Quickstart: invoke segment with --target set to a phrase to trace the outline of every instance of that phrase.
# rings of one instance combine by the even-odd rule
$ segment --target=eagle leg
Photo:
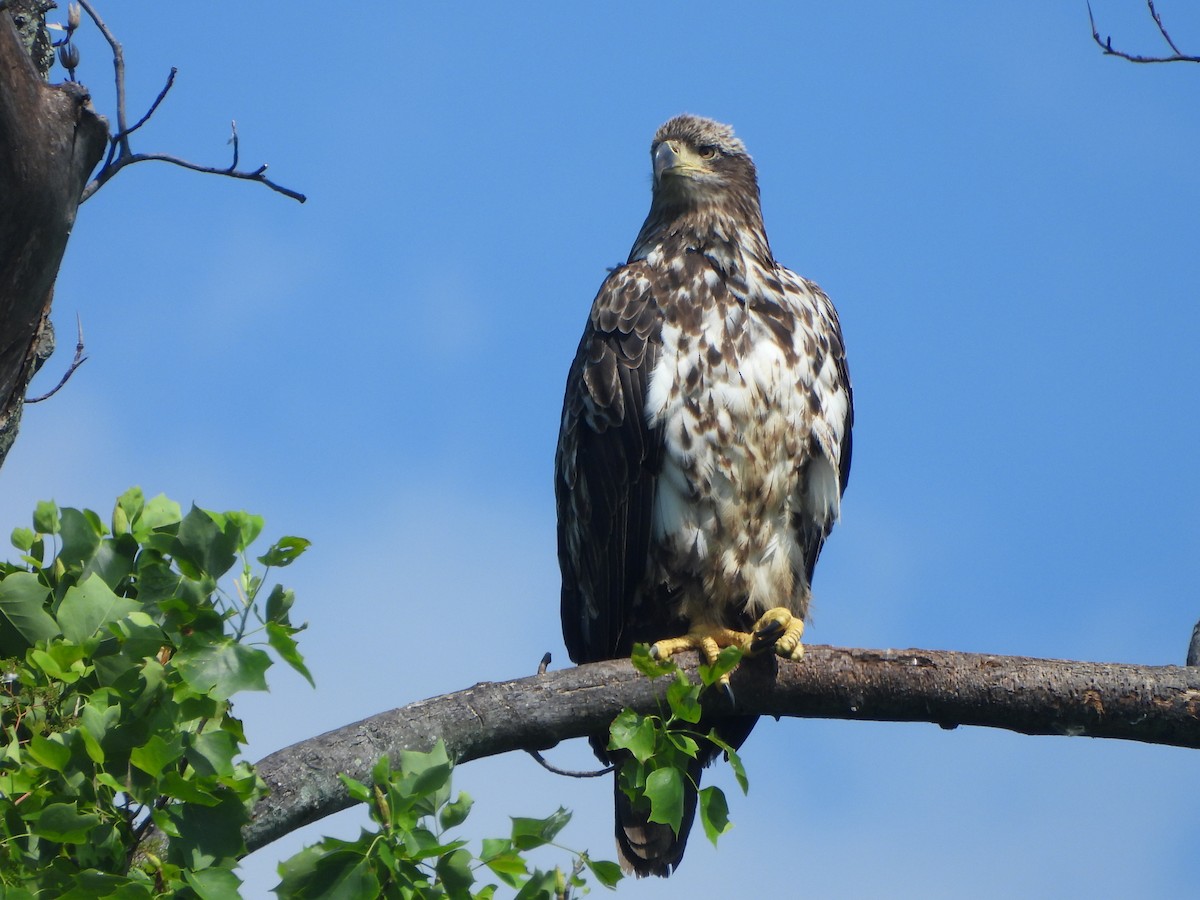
[[[748,652],[753,655],[772,647],[777,655],[784,658],[799,661],[805,655],[801,639],[804,629],[804,621],[784,607],[776,607],[765,612],[757,621],[750,637]]]
[[[750,646],[752,634],[712,625],[695,625],[682,637],[661,640],[652,645],[650,649],[651,656],[656,659],[665,659],[678,653],[690,650],[697,650],[709,666],[715,664],[722,648],[734,645],[746,649]],[[724,691],[730,702],[735,702],[729,672],[724,672],[718,679],[718,684]]]
[[[686,635],[680,637],[661,640],[653,644],[650,649],[651,656],[656,659],[665,659],[676,654],[690,650],[697,650],[709,665],[715,663],[722,648],[730,646],[748,647],[751,635],[719,626],[709,625],[697,625],[692,627]]]

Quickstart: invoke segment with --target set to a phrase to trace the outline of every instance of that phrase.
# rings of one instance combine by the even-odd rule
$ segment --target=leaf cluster
[[[503,885],[516,890],[516,900],[564,900],[580,890],[587,892],[584,870],[606,887],[613,887],[622,876],[616,863],[591,860],[586,853],[571,852],[575,861],[569,873],[558,867],[545,871],[530,866],[525,854],[546,845],[566,850],[554,841],[571,816],[562,807],[546,818],[513,818],[509,837],[483,840],[478,853],[472,851],[465,840],[450,834],[467,819],[473,802],[465,792],[452,797],[451,777],[453,766],[441,741],[429,752],[403,751],[398,768],[392,769],[388,757],[381,758],[373,769],[371,787],[344,775],[340,776],[351,797],[367,806],[376,829],[364,829],[356,840],[324,839],[279,865],[281,880],[275,892],[287,900],[330,900],[345,897],[373,897],[421,900],[472,898],[490,900]]]
[[[650,678],[669,677],[671,681],[666,692],[667,710],[654,715],[642,715],[625,708],[611,724],[609,750],[621,752],[617,785],[629,799],[634,809],[647,817],[648,821],[669,825],[677,835],[683,822],[685,785],[698,792],[698,810],[705,833],[715,846],[720,836],[733,827],[728,816],[728,804],[722,790],[714,785],[700,789],[694,774],[703,749],[714,747],[723,751],[744,794],[748,789],[747,777],[738,753],[711,729],[700,731],[702,715],[700,693],[725,679],[740,660],[743,652],[737,647],[725,647],[714,664],[699,666],[701,682],[695,685],[672,660],[661,661],[651,657],[647,644],[636,645],[631,661],[640,672]]]
[[[237,758],[245,739],[240,721],[232,715],[230,698],[241,691],[266,689],[267,646],[311,681],[294,641],[299,630],[288,618],[294,594],[281,586],[263,587],[269,568],[290,565],[309,544],[302,538],[283,538],[252,563],[247,550],[263,529],[262,518],[243,512],[216,513],[193,506],[185,516],[178,504],[160,496],[148,500],[134,487],[119,497],[107,524],[95,512],[39,503],[30,528],[16,528],[11,536],[20,560],[0,565],[0,894],[9,897],[227,897],[236,894],[239,881],[231,868],[245,848],[240,833],[250,806],[265,790],[249,765]],[[167,838],[155,855],[141,846],[152,824]],[[232,580],[232,594],[222,589],[221,579]]]

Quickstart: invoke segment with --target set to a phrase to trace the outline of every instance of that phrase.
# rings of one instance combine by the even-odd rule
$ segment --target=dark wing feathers
[[[655,480],[661,463],[662,435],[646,425],[644,405],[649,379],[661,351],[660,314],[642,264],[637,263],[615,270],[600,289],[568,377],[556,464],[555,484],[559,526],[559,554],[563,577],[561,604],[564,637],[571,659],[578,663],[608,659],[631,652],[626,625],[635,595],[647,569]]]

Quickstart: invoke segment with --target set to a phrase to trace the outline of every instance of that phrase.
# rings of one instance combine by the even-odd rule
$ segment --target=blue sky
[[[178,86],[134,146],[223,164],[230,119],[237,118],[244,166],[269,161],[274,178],[311,196],[303,207],[259,187],[146,163],[123,172],[82,208],[57,287],[55,315],[63,348],[33,388],[48,389],[67,363],[75,313],[82,316],[90,359],[53,401],[30,408],[3,474],[3,521],[23,525],[38,498],[105,511],[128,485],[211,508],[245,508],[267,517],[269,535],[304,534],[315,546],[288,574],[318,690],[276,668],[271,693],[239,702],[254,757],[376,712],[476,683],[531,674],[544,650],[566,665],[559,628],[551,468],[565,373],[604,269],[623,260],[649,205],[649,139],[662,120],[685,110],[733,123],[758,163],[768,233],[779,260],[821,284],[840,307],[857,402],[854,468],[840,523],[819,565],[809,641],[852,646],[913,647],[1178,665],[1200,608],[1197,309],[1200,67],[1134,65],[1102,56],[1090,39],[1084,2],[779,4],[375,4],[332,18],[327,4],[242,2],[235,18],[189,2],[108,5],[104,12],[128,50],[130,117],[139,116],[175,64]],[[804,893],[816,896],[1181,896],[1194,887],[1195,753],[1088,739],[1032,738],[978,729],[791,720],[762,723],[744,749],[751,795],[730,798],[735,827],[716,851],[698,834],[673,879],[622,885],[627,897]],[[611,859],[610,785],[557,779],[516,755],[462,767],[458,783],[477,798],[473,834],[503,834],[508,814],[546,815],[561,803],[577,813],[563,840]],[[1162,49],[1141,3],[1095,0],[1100,29],[1136,53]],[[1182,0],[1157,4],[1183,49],[1200,53],[1200,10]],[[111,112],[110,61],[86,33],[81,77]],[[276,858],[300,847],[294,838],[249,858],[246,896],[266,896]],[[305,832],[355,834],[360,821],[350,813]],[[560,765],[588,765],[583,745],[554,751]]]

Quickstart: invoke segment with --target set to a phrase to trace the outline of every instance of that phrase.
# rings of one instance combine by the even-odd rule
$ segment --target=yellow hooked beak
[[[662,142],[655,148],[653,156],[653,170],[656,183],[660,181],[664,175],[673,175],[692,176],[702,174],[708,174],[712,171],[694,149],[679,141],[668,140]]]

